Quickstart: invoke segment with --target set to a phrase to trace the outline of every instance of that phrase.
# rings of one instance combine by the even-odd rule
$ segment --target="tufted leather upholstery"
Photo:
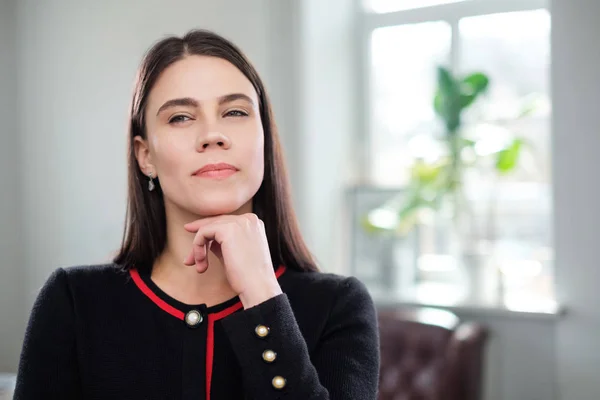
[[[484,347],[487,337],[487,332],[482,326],[475,324],[461,324],[457,317],[448,311],[424,308],[379,311],[379,322],[381,349],[381,360],[379,400],[480,400],[483,375],[482,366]]]

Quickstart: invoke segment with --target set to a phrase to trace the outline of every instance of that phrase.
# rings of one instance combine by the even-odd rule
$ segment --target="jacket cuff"
[[[222,320],[222,324],[243,371],[244,385],[255,396],[268,399],[282,397],[291,392],[296,396],[307,389],[306,384],[318,378],[316,371],[311,362],[306,344],[297,323],[287,295],[283,293],[247,310],[230,315]]]

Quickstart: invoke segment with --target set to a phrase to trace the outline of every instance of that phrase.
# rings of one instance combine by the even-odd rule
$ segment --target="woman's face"
[[[252,84],[234,65],[223,59],[205,56],[189,56],[173,64],[163,71],[150,93],[145,113],[147,140],[135,138],[136,156],[140,167],[145,174],[151,173],[159,179],[167,208],[174,206],[197,216],[209,216],[251,211],[251,200],[262,184],[264,169],[264,139],[257,94]]]

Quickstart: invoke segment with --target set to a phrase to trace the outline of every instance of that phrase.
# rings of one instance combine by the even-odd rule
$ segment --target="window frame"
[[[359,165],[357,169],[358,180],[362,182],[372,182],[373,173],[371,128],[372,124],[372,96],[371,48],[370,44],[373,31],[379,28],[413,24],[436,21],[445,21],[450,25],[452,36],[450,50],[450,69],[456,71],[460,57],[459,22],[462,18],[494,14],[545,9],[551,13],[548,0],[465,0],[454,3],[435,5],[386,13],[376,13],[368,10],[364,4],[364,0],[355,0],[357,13],[357,52],[359,60],[356,79],[358,83],[359,111],[357,115],[359,129],[358,144],[359,148],[355,150]]]

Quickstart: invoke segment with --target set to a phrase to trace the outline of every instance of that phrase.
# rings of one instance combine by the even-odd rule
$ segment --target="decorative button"
[[[262,357],[265,362],[270,363],[274,362],[277,356],[277,355],[274,351],[270,350],[266,350],[262,353]]]
[[[280,390],[283,389],[286,385],[286,381],[283,377],[279,376],[275,376],[272,381],[272,386],[276,389]]]
[[[267,337],[269,334],[270,329],[267,327],[263,325],[259,325],[255,328],[255,332],[258,337],[263,338]]]
[[[187,313],[185,317],[185,321],[187,325],[194,328],[198,326],[202,323],[203,319],[202,315],[199,311],[195,310],[192,310]]]

